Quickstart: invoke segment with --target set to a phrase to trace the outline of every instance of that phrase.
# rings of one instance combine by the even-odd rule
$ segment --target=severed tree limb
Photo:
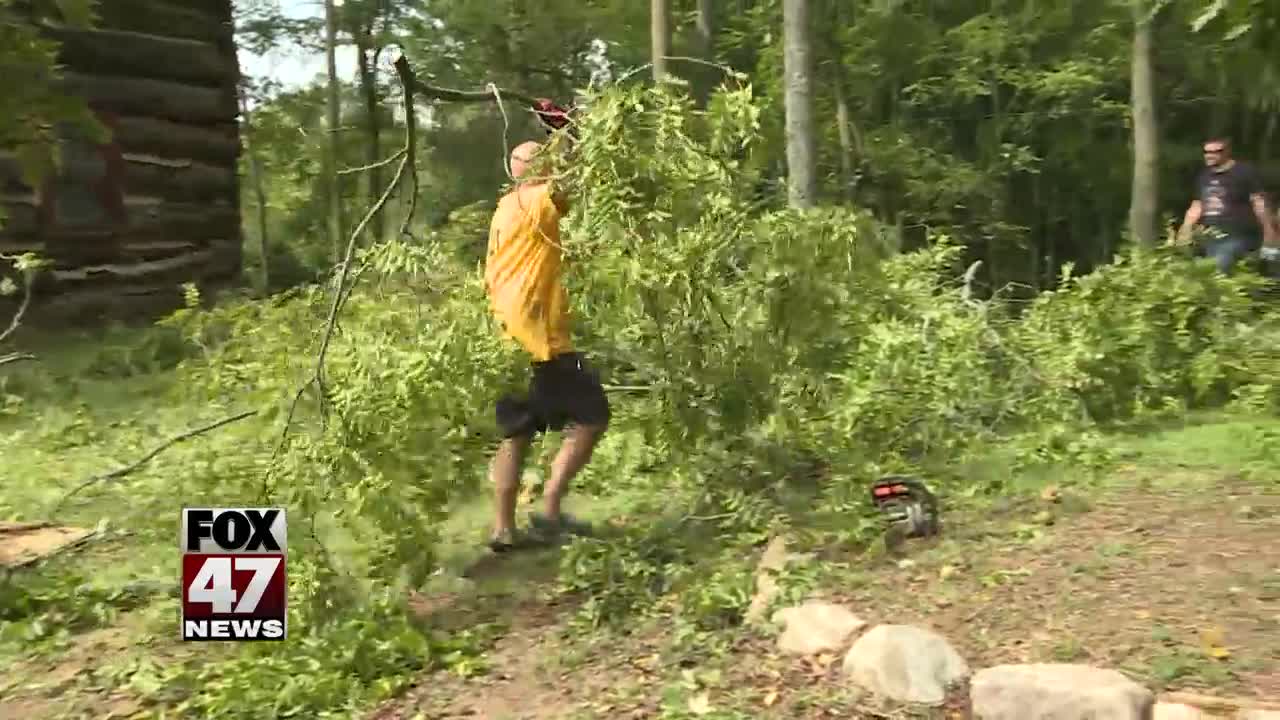
[[[194,428],[168,439],[134,462],[110,472],[89,477],[63,496],[53,507],[51,515],[55,513],[72,497],[91,486],[100,482],[120,479],[137,470],[165,450],[174,445],[240,420],[256,415],[258,410],[249,410]]]
[[[417,79],[403,53],[395,61],[395,66],[403,81],[407,80],[406,89],[410,89],[417,95],[437,100],[453,102],[496,102],[495,93],[490,89],[474,91],[467,91],[435,87],[424,83]],[[510,90],[500,89],[501,94],[531,106],[538,101],[531,96]]]
[[[337,323],[338,317],[350,295],[354,282],[348,283],[357,242],[372,218],[380,212],[396,189],[400,186],[407,169],[415,166],[415,116],[413,110],[414,86],[412,71],[402,54],[394,63],[404,88],[404,104],[406,112],[406,138],[404,147],[385,163],[396,157],[400,160],[393,178],[374,205],[367,211],[348,239],[343,258],[339,265],[335,292],[329,310],[311,378],[298,389],[292,399],[279,440],[272,454],[272,468],[287,439],[301,399],[308,389],[315,387],[318,392],[322,423],[327,425],[327,391],[324,378],[325,360]],[[261,492],[263,500],[268,499],[270,488],[270,469],[264,477]],[[409,220],[407,217],[402,228],[402,233],[407,230]],[[416,170],[413,174],[416,195]]]
[[[13,353],[8,355],[0,356],[0,366],[25,360],[34,360],[35,356],[28,353]]]
[[[327,418],[326,388],[324,382],[324,366],[327,353],[337,321],[338,315],[350,294],[347,282],[357,240],[373,216],[380,211],[402,178],[410,159],[406,156],[402,158],[393,179],[377,202],[365,215],[352,233],[347,244],[337,280],[338,286],[331,304],[311,378],[297,390],[292,400],[280,440],[273,454],[273,461],[281,449],[293,422],[299,402],[307,390],[314,386],[318,389],[322,418]]]

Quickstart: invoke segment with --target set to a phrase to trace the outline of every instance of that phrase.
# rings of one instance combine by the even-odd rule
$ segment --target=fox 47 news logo
[[[287,619],[285,561],[286,536],[284,508],[184,508],[182,516],[182,636],[184,641],[210,641],[285,640]]]

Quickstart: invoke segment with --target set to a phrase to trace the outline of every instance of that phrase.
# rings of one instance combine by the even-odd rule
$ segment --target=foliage
[[[155,588],[140,584],[117,587],[104,587],[72,568],[61,567],[54,571],[34,576],[20,571],[2,570],[0,576],[0,650],[28,652],[44,643],[64,640],[74,634],[92,628],[112,624],[119,612],[141,606],[156,592]]]
[[[1015,344],[1027,357],[1032,357],[1047,389],[1076,395],[1089,417],[1101,421],[1138,417],[1147,412],[1219,404],[1233,387],[1227,362],[1238,352],[1248,352],[1253,344],[1241,337],[1242,328],[1251,328],[1256,310],[1249,292],[1259,284],[1257,278],[1246,276],[1223,279],[1208,262],[1191,266],[1179,257],[1133,254],[1079,279],[1064,272],[1064,289],[1037,297],[1019,328]]]

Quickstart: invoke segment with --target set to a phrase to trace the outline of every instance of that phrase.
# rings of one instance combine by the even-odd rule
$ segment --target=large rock
[[[778,640],[778,648],[787,653],[810,655],[841,650],[851,637],[866,626],[866,622],[844,607],[821,601],[809,601],[801,605],[780,610],[773,615],[772,621],[783,625],[784,629]]]
[[[1207,720],[1206,716],[1199,709],[1189,705],[1173,703],[1157,703],[1154,707],[1152,720]]]
[[[861,637],[846,654],[843,665],[844,672],[856,685],[878,697],[905,703],[939,705],[945,701],[948,688],[968,676],[970,671],[966,662],[945,638],[932,631],[912,625],[878,625]]]
[[[1150,691],[1116,671],[1083,665],[1061,664],[1031,664],[1027,665],[1005,665],[981,670],[974,675],[970,684],[971,709],[974,720],[1146,720],[1152,720],[1155,701]]]

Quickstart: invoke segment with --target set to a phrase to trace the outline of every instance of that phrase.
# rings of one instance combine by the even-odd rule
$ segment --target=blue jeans
[[[1224,274],[1231,274],[1234,267],[1238,262],[1249,255],[1255,248],[1256,244],[1252,238],[1246,235],[1238,234],[1230,234],[1219,237],[1206,239],[1204,246],[1204,254],[1214,260],[1219,271]]]

